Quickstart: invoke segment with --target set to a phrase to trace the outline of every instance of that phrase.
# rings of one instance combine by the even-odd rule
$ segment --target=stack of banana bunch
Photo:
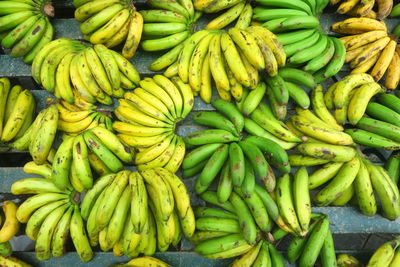
[[[266,84],[262,83],[259,83],[254,90],[249,90],[244,88],[242,97],[240,101],[236,101],[238,107],[245,116],[249,116],[257,107],[262,101],[264,95],[266,95],[268,100],[268,104],[275,118],[279,120],[285,120],[287,113],[287,107],[290,97],[299,106],[304,109],[307,109],[310,105],[310,99],[306,90],[313,90],[316,86],[316,82],[313,76],[308,72],[298,69],[287,67],[280,68],[277,76],[269,76],[265,77]]]
[[[143,17],[136,9],[132,1],[114,0],[104,0],[100,1],[90,0],[74,0],[73,3],[76,8],[74,15],[75,19],[80,22],[80,29],[85,39],[89,41],[93,44],[102,44],[107,47],[114,47],[124,42],[122,49],[122,55],[126,58],[130,58],[134,56],[139,45],[141,39],[143,27]]]
[[[151,64],[150,68],[154,70],[159,70],[167,66],[169,66],[165,73],[166,76],[171,76],[178,75],[185,82],[189,83],[193,91],[197,94],[207,103],[211,102],[212,92],[212,80],[214,80],[217,91],[221,98],[230,101],[232,97],[237,100],[241,99],[245,88],[255,89],[260,79],[259,70],[265,70],[269,76],[275,76],[278,72],[278,67],[282,67],[285,65],[286,57],[283,47],[274,34],[265,28],[260,26],[251,26],[244,29],[236,27],[230,28],[227,32],[220,30],[202,30],[197,32],[190,36],[186,42],[179,48],[175,48]],[[178,50],[173,56],[171,51],[176,50]]]
[[[53,27],[48,17],[54,17],[54,9],[49,0],[8,0],[6,1],[0,1],[0,38],[2,46],[7,49],[10,49],[10,57],[23,57],[23,61],[27,64],[31,64],[38,53],[42,48],[44,46],[53,39]]]
[[[113,131],[112,125],[113,121],[112,121],[110,112],[105,110],[99,109],[94,105],[89,103],[83,109],[77,106],[69,103],[65,101],[61,100],[56,103],[57,108],[59,112],[58,128],[57,129],[61,131],[65,134],[71,136],[75,136],[85,131],[93,128],[97,126],[102,126],[108,129],[108,130]]]
[[[339,5],[336,12],[340,14],[345,14],[350,16],[365,17],[375,19],[379,19],[381,20],[387,17],[391,13],[393,5],[393,0],[357,0],[353,1],[335,0],[329,0],[332,5],[340,4]],[[376,3],[377,7],[377,13],[373,9]]]
[[[283,257],[279,252],[274,246],[274,245],[264,240],[260,240],[257,245],[250,249],[250,250],[234,261],[229,266],[235,267],[244,266],[253,266],[251,267],[264,266],[285,267],[285,263]]]
[[[81,206],[82,216],[86,222],[86,227],[90,243],[93,247],[99,244],[101,249],[105,251],[112,249],[116,256],[125,255],[133,259],[142,253],[147,256],[151,256],[158,250],[162,252],[166,251],[171,244],[176,247],[179,243],[183,235],[190,239],[195,230],[195,218],[190,203],[190,199],[186,188],[182,181],[174,174],[163,168],[155,168],[137,172],[133,172],[126,170],[104,176],[97,180],[96,184],[86,193]]]
[[[395,267],[400,265],[400,238],[398,237],[393,240],[387,242],[380,246],[374,253],[371,257],[368,262],[367,267],[375,267],[380,266]]]
[[[78,192],[82,192],[86,189],[92,189],[94,177],[92,169],[98,173],[115,173],[123,169],[123,163],[128,164],[133,164],[134,153],[127,146],[126,147],[114,133],[103,126],[100,125],[85,131],[81,134],[74,136],[65,136],[63,141],[57,149],[54,156],[51,169],[51,178],[54,184],[59,188],[63,190],[72,188]],[[89,153],[93,154],[90,157]]]
[[[322,214],[312,214],[313,217],[308,234],[304,237],[294,236],[290,242],[287,251],[287,258],[290,263],[298,262],[298,266],[315,266],[319,257],[320,266],[326,267],[333,266],[337,266],[337,262],[333,237],[329,227],[329,221],[327,216]]]
[[[174,77],[170,79],[162,75],[156,75],[151,78],[149,77],[142,80],[138,83],[141,86],[130,92],[125,93],[124,98],[119,100],[119,106],[115,109],[114,113],[119,120],[113,123],[113,129],[119,133],[118,137],[127,145],[138,150],[135,157],[135,163],[140,170],[157,167],[163,167],[172,172],[176,172],[181,164],[185,153],[185,144],[182,138],[175,133],[177,123],[185,118],[192,109],[194,103],[194,99],[192,91],[189,85],[184,83],[179,77]]]
[[[393,152],[386,162],[385,167],[386,170],[392,179],[395,184],[399,184],[398,183],[400,176],[400,154],[397,150],[397,152]]]
[[[25,134],[30,127],[34,119],[35,113],[35,105],[36,107],[35,99],[31,92],[27,89],[24,90],[20,85],[11,86],[11,81],[7,78],[0,78],[0,143],[8,143],[19,139]],[[8,145],[12,147],[12,143]]]
[[[195,11],[192,0],[175,1],[152,0],[146,2],[150,7],[155,9],[144,10],[140,11],[144,21],[143,28],[143,40],[141,43],[141,48],[145,51],[159,51],[174,48],[167,53],[170,56],[178,55],[183,46],[183,44],[192,33],[193,31],[193,24],[201,17],[201,12]]]
[[[11,191],[14,195],[27,194],[35,194],[23,202],[18,208],[16,212],[16,216],[19,222],[26,223],[25,234],[31,239],[36,241],[35,245],[36,257],[40,260],[48,260],[51,256],[58,257],[64,255],[67,242],[70,236],[81,260],[86,262],[92,260],[93,254],[85,229],[85,225],[80,212],[79,205],[79,200],[80,196],[70,189],[62,190],[55,185],[51,179],[41,178],[24,178],[12,184]]]
[[[256,2],[261,5],[254,8],[253,20],[261,22],[264,27],[275,33],[284,48],[286,54],[288,66],[292,66],[297,68],[301,68],[313,74],[319,83],[334,75],[340,70],[343,65],[345,57],[345,49],[341,43],[337,38],[327,36],[321,29],[317,15],[323,10],[328,2],[324,0],[316,1],[297,0],[293,1],[257,0]]]
[[[250,197],[245,197],[240,188],[236,188],[227,201],[222,202],[218,199],[217,192],[211,191],[205,191],[200,196],[203,200],[217,207],[198,207],[194,210],[196,218],[196,231],[189,240],[196,245],[195,251],[205,257],[210,259],[229,258],[241,255],[247,252],[258,243],[265,238],[267,233],[272,229],[273,221],[281,226],[278,227],[285,227],[285,224],[279,214],[278,206],[268,192],[261,185],[256,185],[254,193]]]
[[[56,96],[70,103],[79,102],[87,102],[92,103],[99,102],[106,105],[111,105],[113,101],[112,97],[122,97],[124,93],[124,89],[131,89],[135,88],[140,79],[139,74],[131,63],[125,58],[118,53],[109,49],[100,43],[93,46],[79,41],[66,38],[59,38],[45,45],[40,51],[35,58],[32,65],[32,75],[35,81],[48,91]]]
[[[353,125],[357,124],[364,114],[369,102],[373,96],[383,91],[381,85],[374,81],[374,79],[371,75],[364,73],[359,73],[355,74],[351,74],[346,76],[339,81],[333,84],[325,93],[322,100],[328,109],[333,110],[336,121],[341,124],[345,124],[347,121]]]
[[[332,25],[332,30],[341,34],[349,34],[351,35],[339,38],[346,48],[346,57],[345,62],[350,64],[349,65],[352,70],[351,73],[364,73],[369,72],[373,77],[375,81],[380,81],[386,72],[385,87],[388,89],[396,89],[400,79],[399,69],[398,65],[399,59],[399,52],[396,48],[396,41],[391,38],[387,33],[385,22],[363,17],[364,18],[350,18],[336,23]]]
[[[380,148],[388,150],[400,150],[400,98],[390,94],[381,94],[376,97],[378,102],[370,102],[366,108],[366,113],[369,117],[363,116],[355,125],[356,129],[346,129],[346,132],[352,136],[353,140],[357,143],[371,147]]]
[[[389,174],[383,167],[375,165],[368,160],[356,155],[352,160],[344,163],[340,162],[331,162],[322,166],[309,176],[309,188],[313,189],[323,185],[325,186],[314,196],[314,203],[318,206],[325,206],[330,204],[340,206],[347,204],[354,196],[357,201],[357,204],[364,215],[371,216],[375,215],[377,211],[377,201],[374,195],[375,192],[380,201],[382,208],[382,215],[390,220],[394,220],[400,216],[400,205],[399,190]]]
[[[17,234],[20,228],[20,224],[16,216],[16,212],[18,207],[14,202],[10,201],[4,201],[2,204],[2,210],[0,222],[0,256],[4,256],[6,257],[12,255],[12,249],[11,245],[9,241]],[[0,265],[1,263],[1,258],[0,259]]]
[[[183,176],[188,177],[201,173],[196,181],[195,188],[196,193],[200,194],[206,191],[220,173],[220,178],[218,188],[218,196],[221,201],[225,201],[229,198],[234,187],[241,188],[244,195],[251,195],[254,191],[255,177],[262,181],[269,192],[273,191],[275,187],[275,175],[269,163],[284,173],[290,172],[290,167],[286,151],[276,143],[266,138],[258,136],[250,136],[241,141],[242,137],[242,131],[245,127],[245,121],[243,116],[240,112],[232,103],[219,99],[211,103],[220,112],[212,111],[205,111],[197,112],[192,119],[199,124],[214,128],[194,132],[188,135],[184,139],[186,144],[194,148],[185,158],[183,162]]]

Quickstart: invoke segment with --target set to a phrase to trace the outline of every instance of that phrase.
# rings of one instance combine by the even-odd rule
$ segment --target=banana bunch
[[[310,267],[315,266],[318,258],[320,259],[321,266],[326,267],[333,266],[337,266],[337,263],[333,237],[329,227],[329,220],[325,215],[319,214],[313,214],[314,218],[310,225],[310,229],[308,233],[305,237],[301,237],[297,236],[293,237],[289,244],[287,251],[287,258],[290,263],[298,262],[298,266],[305,266]]]
[[[399,179],[400,175],[400,153],[398,152],[393,152],[389,158],[388,159],[385,165],[385,168],[387,172],[390,176],[395,184],[398,184]]]
[[[93,128],[97,126],[101,126],[113,132],[111,114],[108,114],[109,112],[99,109],[94,105],[90,104],[82,108],[68,103],[68,102],[61,100],[56,103],[57,108],[59,112],[59,116],[58,125],[57,129],[61,131],[65,134],[71,136],[75,136],[85,131]]]
[[[354,125],[358,123],[364,114],[370,101],[373,96],[384,91],[381,86],[381,85],[374,81],[373,76],[365,73],[358,73],[345,76],[343,79],[333,84],[326,92],[323,97],[323,101],[328,109],[334,110],[334,117],[338,123],[343,124],[347,121],[351,124]]]
[[[260,78],[258,71],[265,70],[269,76],[276,76],[278,72],[278,67],[284,66],[286,59],[285,53],[283,47],[272,32],[260,26],[251,26],[244,29],[237,27],[231,28],[227,32],[220,30],[202,30],[195,33],[189,37],[185,43],[175,48],[149,65],[151,70],[160,70],[169,66],[164,74],[168,77],[178,75],[184,82],[188,82],[195,94],[199,94],[202,99],[208,103],[211,101],[212,93],[212,80],[214,80],[219,96],[226,100],[235,99],[240,101],[245,87],[256,88]]]
[[[340,267],[346,267],[350,266],[357,267],[363,267],[364,265],[356,258],[350,255],[346,254],[338,254],[337,257],[337,266]]]
[[[400,214],[400,202],[399,191],[395,183],[392,179],[390,175],[383,167],[375,165],[366,159],[357,156],[347,162],[330,162],[324,165],[319,169],[310,174],[309,179],[309,189],[313,189],[322,185],[326,185],[314,197],[314,203],[318,206],[325,206],[330,204],[340,206],[342,206],[349,202],[354,196],[357,201],[357,204],[364,215],[371,216],[375,215],[377,211],[377,201],[374,195],[374,191],[381,202],[383,216],[391,220],[395,220]]]
[[[54,142],[57,130],[58,124],[59,113],[57,108],[55,104],[52,104],[48,107],[40,111],[36,118],[22,136],[17,139],[13,142],[8,145],[15,149],[20,151],[29,150],[29,152],[32,157],[34,162],[39,165],[44,164],[51,155],[53,142]]]
[[[31,64],[36,56],[42,48],[53,39],[53,32],[54,30],[49,18],[54,16],[54,9],[50,1],[46,0],[9,0],[5,1],[0,1],[0,33],[2,33],[1,44],[5,49],[10,49],[10,57],[23,57],[23,61],[27,64]]]
[[[233,261],[229,266],[235,267],[246,266],[251,266],[255,267],[260,266],[265,266],[284,267],[285,265],[283,257],[274,246],[274,245],[268,242],[269,241],[260,240],[257,245],[252,248],[247,252],[240,257]]]
[[[35,81],[48,91],[56,96],[70,103],[93,103],[98,102],[107,105],[111,105],[113,101],[112,97],[122,97],[124,93],[124,89],[131,89],[135,88],[140,79],[139,74],[131,63],[125,58],[118,53],[105,47],[103,44],[97,44],[92,47],[88,44],[75,40],[64,38],[59,38],[45,45],[40,51],[35,58],[32,65],[32,75]]]
[[[303,109],[307,109],[310,105],[310,99],[307,93],[303,88],[314,89],[316,85],[316,82],[313,76],[307,72],[294,68],[284,67],[279,69],[278,75],[272,77],[270,76],[265,77],[266,84],[260,82],[255,89],[250,91],[246,88],[244,88],[242,97],[240,101],[236,101],[237,106],[245,116],[248,116],[259,106],[265,93],[267,96],[269,108],[272,110],[273,116],[279,120],[285,120],[287,113],[287,108],[289,97],[293,99],[295,103]]]
[[[147,168],[162,167],[172,172],[177,171],[183,159],[185,152],[185,144],[182,138],[175,133],[176,124],[187,116],[191,110],[194,104],[194,98],[190,86],[182,81],[179,77],[174,77],[169,79],[162,75],[157,75],[143,79],[139,83],[139,87],[132,91],[125,93],[124,98],[119,100],[119,106],[115,109],[114,113],[119,120],[113,123],[113,129],[119,133],[118,137],[127,145],[138,150],[135,157],[135,164],[138,165],[138,169],[142,170]]]
[[[162,252],[166,251],[170,245],[177,246],[183,235],[190,238],[195,230],[195,219],[193,211],[190,205],[190,199],[186,188],[182,181],[174,174],[163,168],[155,168],[137,172],[125,170],[99,178],[92,189],[88,190],[82,201],[81,208],[82,216],[85,221],[89,239],[92,246],[99,244],[101,249],[105,251],[112,249],[116,256],[125,255],[133,259],[142,253],[147,256],[152,256],[157,249]]]
[[[2,204],[2,210],[0,226],[1,226],[0,231],[0,265],[2,257],[7,257],[11,255],[12,251],[12,248],[9,240],[13,238],[18,232],[20,228],[20,224],[16,217],[16,213],[18,206],[14,202],[10,201],[4,201]]]
[[[335,5],[339,4],[336,12],[340,14],[345,14],[350,16],[365,17],[369,18],[382,20],[391,14],[392,9],[393,5],[393,0],[356,0],[352,1],[336,0],[330,0],[331,5]],[[377,13],[373,9],[376,3],[377,7]]]
[[[391,38],[388,34],[385,22],[367,18],[351,18],[338,22],[332,25],[332,30],[341,34],[352,34],[339,38],[346,48],[346,54],[345,63],[348,63],[352,69],[351,73],[364,73],[369,72],[375,81],[380,81],[386,72],[385,87],[388,89],[396,89],[400,79],[400,75],[398,69],[399,54],[396,41]]]
[[[371,147],[387,149],[388,150],[400,150],[400,124],[399,120],[400,116],[400,98],[390,94],[381,94],[377,96],[378,103],[372,102],[365,106],[363,104],[363,109],[369,117],[363,116],[355,125],[356,129],[346,129],[345,132],[350,135],[356,143]],[[365,98],[365,95],[361,96]]]
[[[195,11],[192,0],[184,0],[180,1],[174,0],[170,1],[156,0],[147,1],[147,3],[152,9],[139,11],[143,18],[143,39],[141,43],[141,48],[145,51],[158,51],[173,48],[166,54],[174,56],[178,55],[184,43],[193,31],[194,23],[201,17],[201,12]]]
[[[313,73],[318,83],[338,73],[343,65],[345,57],[345,48],[337,38],[327,36],[321,29],[317,15],[324,9],[328,2],[325,0],[314,1],[304,0],[286,0],[282,1],[270,0],[257,0],[256,2],[261,5],[254,8],[253,17],[255,21],[262,22],[264,27],[276,34],[278,39],[284,47],[287,59],[287,65],[298,68],[302,67],[306,71]]]
[[[0,143],[8,143],[16,140],[22,137],[30,127],[34,119],[35,113],[35,99],[31,92],[27,89],[24,90],[20,85],[11,86],[10,80],[7,78],[0,78]]]
[[[160,267],[170,267],[172,266],[154,257],[148,256],[141,256],[143,257],[138,257],[130,260],[129,262],[125,263],[111,265],[110,267],[125,267],[134,266],[151,267],[155,266]]]
[[[134,56],[139,45],[141,39],[143,28],[143,17],[136,9],[132,1],[114,0],[103,0],[99,1],[91,0],[90,1],[74,0],[73,3],[76,9],[74,15],[76,20],[80,22],[80,29],[85,39],[93,44],[102,44],[107,47],[114,47],[124,42],[122,49],[122,55],[126,58],[130,58]]]
[[[20,223],[26,223],[25,234],[31,239],[36,241],[35,247],[36,257],[40,260],[48,260],[52,254],[55,257],[61,257],[65,252],[65,246],[70,236],[81,260],[86,262],[92,260],[93,254],[85,229],[85,225],[80,212],[79,205],[79,198],[81,197],[70,189],[62,190],[55,185],[51,179],[41,178],[25,178],[13,183],[11,187],[11,192],[16,195],[25,194],[35,194],[23,202],[18,208],[16,212],[16,217]]]
[[[182,165],[183,167],[183,176],[188,177],[201,173],[196,181],[195,188],[196,193],[200,194],[207,190],[220,172],[220,178],[218,188],[218,197],[220,201],[226,201],[229,197],[234,187],[241,188],[244,195],[251,195],[254,191],[255,177],[262,181],[269,192],[273,191],[275,187],[275,175],[270,166],[269,162],[276,168],[285,173],[290,171],[287,152],[277,143],[267,138],[260,136],[249,136],[242,141],[242,130],[246,128],[246,120],[237,108],[232,103],[219,99],[212,102],[212,105],[220,112],[212,111],[205,111],[197,112],[192,119],[199,124],[214,128],[194,132],[188,135],[184,139],[186,144],[196,148],[186,155]],[[254,128],[259,127],[256,123],[249,119],[250,123],[257,126],[249,126]]]
[[[129,164],[133,163],[134,154],[127,146],[126,147],[114,133],[101,125],[99,125],[87,130],[81,134],[74,136],[66,136],[56,151],[51,168],[51,179],[57,187],[63,190],[71,187],[78,192],[82,192],[86,189],[92,188],[94,178],[92,173],[92,169],[98,173],[115,173],[123,169],[123,163]]]
[[[376,267],[381,266],[394,267],[399,266],[400,262],[400,239],[398,236],[397,238],[391,241],[385,243],[378,248],[371,257],[366,267]]]

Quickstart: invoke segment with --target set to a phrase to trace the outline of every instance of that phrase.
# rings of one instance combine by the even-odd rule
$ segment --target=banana
[[[118,201],[122,194],[124,190],[127,186],[129,177],[129,171],[122,171],[117,174],[114,180],[107,188],[104,194],[107,195],[107,198],[104,197],[99,204],[98,209],[95,220],[97,225],[97,229],[101,231],[106,226],[107,226],[117,205]]]
[[[232,133],[225,130],[217,129],[209,129],[207,130],[206,130],[194,132],[188,135],[184,138],[185,142],[186,143],[190,145],[201,145],[213,143],[226,143],[236,141],[240,140],[239,139],[238,137],[233,135]]]
[[[99,126],[91,129],[91,130],[108,149],[124,162],[127,163],[132,163],[133,161],[133,152],[131,152],[130,148],[123,145],[117,137],[117,136],[110,131],[105,128]]]
[[[294,206],[298,219],[300,225],[303,233],[307,233],[311,217],[311,203],[308,188],[309,179],[308,178],[308,174],[306,168],[303,167],[298,169],[294,176],[293,183],[292,188],[293,186],[293,202]]]
[[[224,202],[228,200],[233,188],[230,168],[228,164],[225,164],[222,168],[219,179],[219,181],[217,189],[217,194],[219,201]]]
[[[148,184],[154,189],[154,193],[158,193],[158,199],[154,199],[156,207],[159,209],[162,217],[161,220],[167,221],[172,213],[174,206],[174,198],[169,193],[169,186],[157,172],[153,169],[148,169],[141,171],[140,175],[141,174],[147,184]]]
[[[41,118],[38,122],[33,124],[33,129],[31,134],[31,138],[29,147],[29,151],[33,159],[36,164],[43,164],[46,160],[49,153],[56,134],[58,117],[58,111],[56,105],[51,105],[46,109]]]
[[[351,147],[332,145],[324,143],[311,143],[308,142],[301,144],[296,147],[298,151],[304,155],[319,158],[330,160],[336,162],[346,162],[352,159],[356,154],[355,149]]]
[[[386,266],[390,266],[391,262],[394,257],[395,251],[396,249],[399,245],[400,241],[396,238],[395,240],[387,242],[380,246],[374,253],[369,260],[367,266],[369,267],[380,266],[378,265]]]
[[[350,63],[350,67],[354,68],[358,66],[364,62],[369,58],[372,57],[378,53],[386,47],[390,41],[390,37],[385,37],[367,45],[363,48],[362,52],[357,55]]]
[[[324,165],[320,168],[309,175],[309,189],[314,189],[325,183],[334,177],[335,177],[344,163],[342,162],[331,162],[329,163]]]
[[[295,233],[300,234],[302,233],[302,231],[298,220],[293,202],[293,197],[291,191],[293,190],[291,187],[289,174],[284,174],[283,176],[277,179],[276,194],[276,202],[278,206],[280,214],[285,222]]]
[[[397,153],[392,153],[385,165],[385,168],[393,181],[396,183],[398,182],[399,178],[399,172],[400,170],[399,165],[400,167],[399,160],[399,154]]]
[[[396,142],[392,140],[370,132],[364,130],[358,129],[346,129],[345,132],[351,136],[355,142],[356,143],[366,145],[371,147],[382,148],[389,150],[396,150],[400,147],[400,143]]]
[[[113,247],[120,239],[122,235],[125,224],[127,220],[131,202],[130,201],[131,195],[131,191],[130,187],[126,187],[119,200],[118,201],[117,205],[108,225],[107,230],[105,241],[107,245],[107,249]]]
[[[323,96],[322,86],[318,85],[312,92],[311,96],[311,100],[313,107],[314,112],[318,115],[317,116],[331,127],[336,130],[341,131],[343,130],[343,127],[338,124],[335,119],[329,111],[325,104],[325,102]]]
[[[280,33],[276,34],[276,36],[281,44],[284,45],[286,45],[294,43],[309,37],[314,33],[314,30],[312,29],[303,29],[299,30],[285,33]]]
[[[243,198],[251,197],[253,194],[256,182],[255,183],[255,178],[254,171],[248,159],[244,159],[245,167],[244,166],[245,172],[245,173],[242,183],[241,181],[240,187],[235,187],[235,191]]]
[[[136,233],[139,234],[141,233],[146,223],[147,218],[148,206],[146,188],[142,176],[138,173],[134,172],[129,175],[129,185],[131,189],[132,195],[130,207],[131,207],[131,223],[133,224],[133,228]]]
[[[304,2],[300,1],[294,1],[286,0],[282,1],[270,0],[260,0],[259,3],[266,6],[287,8],[305,11],[306,12],[311,15],[312,13],[311,7],[307,4],[307,1]]]
[[[260,250],[263,243],[263,241],[259,241],[257,245],[252,248],[247,252],[240,257],[233,261],[231,265],[234,267],[241,266],[253,266],[252,264],[254,263],[258,255]]]
[[[217,88],[225,90],[229,90],[230,86],[229,81],[226,70],[225,69],[223,57],[221,49],[221,34],[217,34],[212,37],[212,38],[210,42],[209,49],[209,56],[210,70],[214,80]]]
[[[244,10],[245,5],[246,4],[242,2],[235,5],[225,12],[208,23],[205,28],[206,30],[210,30],[221,29],[233,22],[236,19],[240,16],[242,11]]]
[[[320,36],[316,43],[310,46],[299,51],[290,57],[287,61],[292,64],[304,64],[304,63],[309,61],[314,58],[318,55],[322,53],[325,49],[328,43],[328,37],[324,35],[320,35]]]
[[[92,172],[90,168],[90,163],[88,157],[88,149],[82,135],[75,137],[75,139],[72,148],[72,155],[73,159],[71,168],[71,171],[75,170],[78,179],[83,186],[83,187],[87,189],[92,188],[93,184],[93,177]]]
[[[398,105],[400,102],[400,98],[394,95],[388,94],[379,94],[377,98],[378,102],[387,107],[393,110],[398,113],[400,113],[400,109]]]
[[[256,87],[256,88],[249,92],[243,103],[242,110],[241,109],[242,112],[245,116],[249,116],[257,107],[261,101],[266,91],[266,84],[264,83],[259,83]]]
[[[304,71],[297,69],[288,67],[284,67],[279,70],[279,76],[285,80],[285,82],[290,82],[307,87],[307,88],[312,89],[316,88],[317,84],[313,76],[310,74]]]
[[[74,245],[79,256],[82,261],[86,262],[91,260],[93,256],[93,252],[89,243],[88,237],[85,230],[84,223],[80,214],[79,210],[80,209],[76,206],[73,213],[71,217],[70,226],[71,239],[72,239]]]
[[[229,162],[230,170],[233,186],[240,186],[242,183],[245,177],[245,166],[244,155],[242,150],[240,146],[236,143],[231,143],[229,146]]]
[[[376,200],[373,193],[373,189],[369,173],[364,162],[360,161],[360,168],[358,173],[355,179],[353,184],[355,192],[359,207],[362,213],[368,216],[374,216],[377,210]]]
[[[274,190],[276,182],[273,173],[271,173],[269,164],[268,163],[263,155],[262,151],[258,147],[252,143],[247,141],[242,141],[238,143],[246,156],[250,162],[255,172],[255,176],[261,180],[264,184],[267,190],[270,192]]]
[[[164,10],[141,10],[139,11],[142,16],[145,23],[154,22],[183,23],[187,23],[187,21],[186,17],[179,13],[174,11]]]
[[[400,211],[400,207],[398,194],[398,190],[395,186],[390,178],[389,179],[384,175],[380,171],[377,167],[371,164],[372,163],[365,162],[366,167],[367,167],[374,190],[379,198],[381,202],[383,211],[383,215],[387,218],[391,220],[395,220],[399,215]]]
[[[391,61],[388,66],[387,71],[385,82],[385,87],[388,89],[392,90],[396,88],[397,88],[400,78],[400,74],[397,67],[399,63],[399,54],[396,52],[395,52]]]
[[[260,110],[260,106],[257,109],[250,114],[250,118],[256,123],[264,129],[279,139],[289,142],[300,142],[301,140],[285,126],[281,125],[277,119],[268,117]]]
[[[239,134],[240,133],[241,133],[243,129],[244,125],[244,118],[240,111],[238,110],[236,106],[229,102],[225,101],[221,99],[218,99],[211,102],[212,106],[224,115],[230,119],[235,126]]]
[[[310,99],[307,94],[302,88],[295,84],[290,82],[286,82],[285,80],[285,85],[288,91],[290,98],[292,98],[296,103],[298,105],[304,109],[307,109],[310,105]]]
[[[311,72],[315,72],[321,69],[327,65],[331,60],[333,57],[335,50],[334,43],[330,37],[326,37],[328,38],[328,43],[324,51],[319,55],[318,55],[309,61],[303,68],[303,70]]]
[[[3,243],[8,241],[13,237],[14,237],[19,230],[20,224],[16,216],[18,207],[14,202],[10,201],[4,201],[3,204],[2,209],[5,216],[5,220],[0,230],[0,243]]]
[[[280,75],[277,75],[273,77],[267,77],[266,80],[267,83],[271,92],[272,92],[274,97],[279,104],[283,104],[284,105],[288,103],[289,97],[289,93],[284,80],[283,79]]]
[[[119,102],[120,106],[118,106],[114,112],[117,115],[118,119],[130,124],[137,125],[135,124],[151,127],[163,127],[167,128],[171,126],[170,125],[160,120],[159,120],[147,115],[140,111],[128,101],[123,99],[119,99]]]
[[[314,76],[317,82],[321,82],[325,80],[327,78],[334,76],[342,67],[345,61],[346,54],[346,50],[345,47],[341,41],[337,38],[331,38],[334,44],[335,51],[333,56],[329,63],[324,67],[315,73]]]
[[[87,64],[94,78],[99,86],[106,94],[111,95],[113,94],[113,87],[109,80],[107,75],[106,70],[101,61],[100,58],[94,49],[89,47],[84,50],[84,55],[86,59]]]
[[[302,255],[300,256],[299,263],[302,266],[309,266],[309,267],[313,266],[316,261],[321,250],[324,244],[325,239],[329,230],[329,222],[327,218],[322,218],[316,225],[314,229],[311,233],[304,247]]]
[[[159,156],[163,157],[162,156],[167,149],[172,153],[170,149],[171,144],[174,144],[174,135],[169,135],[168,137],[163,140],[159,143],[152,146],[144,149],[136,154],[135,159],[135,163],[139,165],[145,164],[143,165],[142,169],[147,168],[146,164],[152,164],[148,167],[150,167],[154,164],[153,160],[157,160]]]
[[[0,140],[4,142],[8,142],[12,140],[18,133],[24,124],[24,120],[27,120],[31,113],[29,111],[32,106],[34,106],[34,98],[32,94],[29,90],[24,90],[19,94],[14,107],[10,114],[8,119],[5,123],[1,136]],[[6,109],[4,109],[2,113],[4,117]],[[4,97],[7,99],[7,93]],[[5,89],[3,86],[3,90]]]
[[[168,109],[173,118],[176,118],[177,116],[175,109],[174,103],[170,96],[167,92],[171,90],[172,89],[165,90],[164,88],[168,86],[174,86],[171,81],[160,75],[160,76],[164,78],[158,78],[158,80],[162,80],[166,84],[161,86],[160,86],[151,79],[147,78],[143,80],[139,83],[142,88],[155,97],[162,101],[162,102]]]
[[[357,124],[357,127],[364,130],[374,133],[392,140],[398,142],[400,142],[400,140],[398,136],[400,128],[391,124],[382,121],[371,119],[372,118],[362,117]]]
[[[122,50],[122,55],[126,58],[130,58],[134,56],[139,45],[139,43],[141,39],[142,32],[144,29],[145,24],[143,24],[143,19],[142,14],[136,11],[133,11],[130,15],[130,24],[129,26],[127,38]]]
[[[165,133],[168,133],[172,130],[169,128],[151,127],[145,126],[134,125],[130,123],[116,121],[116,122],[113,123],[113,129],[118,132],[125,135],[136,137],[151,137],[158,136]]]
[[[216,150],[207,162],[207,163],[200,175],[196,180],[195,189],[198,194],[200,194],[207,190],[207,189],[216,177],[226,160],[227,160],[229,152],[229,146],[225,144],[217,148]]]
[[[40,229],[37,235],[36,246],[35,244],[36,257],[41,260],[46,260],[50,258],[51,248],[51,243],[53,236],[55,230],[57,226],[65,211],[71,207],[68,205],[62,205],[50,213],[44,220],[40,227]]]
[[[353,141],[350,135],[346,133],[341,132],[324,127],[324,125],[309,120],[301,116],[296,115],[291,117],[292,122],[296,128],[308,136],[312,137],[325,142],[337,145],[349,145],[353,143]]]
[[[344,164],[342,168],[340,169],[338,173],[332,181],[320,191],[318,193],[314,198],[315,203],[319,206],[325,206],[332,202],[346,190],[352,183],[356,177],[360,167],[360,160],[355,156],[353,159]]]
[[[372,70],[371,71],[371,75],[374,79],[375,81],[379,81],[383,76],[387,69],[394,55],[395,51],[396,43],[392,39],[382,51]]]
[[[87,146],[90,150],[92,152],[108,167],[111,171],[116,172],[122,169],[123,167],[122,163],[100,140],[94,133],[90,131],[86,131],[83,135],[85,141]]]
[[[29,30],[41,17],[40,15],[35,15],[31,17],[30,17],[21,23],[9,32],[1,41],[2,46],[8,49],[12,48],[16,43],[20,41]]]
[[[249,87],[251,83],[250,84],[250,79],[245,67],[235,46],[235,44],[231,37],[226,33],[222,33],[221,36],[221,48],[224,54],[227,64],[233,73],[237,81],[243,85]]]
[[[139,83],[140,79],[139,73],[138,72],[129,60],[128,60],[124,57],[118,53],[112,50],[108,50],[113,56],[116,62],[121,73],[123,73],[132,83],[137,84]]]

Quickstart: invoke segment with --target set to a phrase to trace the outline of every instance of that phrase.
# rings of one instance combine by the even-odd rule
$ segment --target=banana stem
[[[43,9],[44,14],[49,17],[54,17],[55,15],[55,11],[54,7],[51,2],[48,2],[44,4]]]

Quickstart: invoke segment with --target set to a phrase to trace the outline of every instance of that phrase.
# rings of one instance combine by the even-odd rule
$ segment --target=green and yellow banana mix
[[[43,47],[53,39],[54,30],[49,18],[54,17],[54,8],[49,0],[27,0],[25,1],[11,0],[0,1],[0,21],[1,45],[6,49],[10,49],[10,57],[23,57],[23,61],[28,64],[31,64],[38,53]]]
[[[87,102],[92,104],[97,102],[107,105],[111,105],[113,101],[112,97],[121,98],[124,94],[124,89],[131,89],[135,88],[140,79],[138,72],[135,68],[125,57],[101,44],[92,45],[83,42],[66,38],[59,38],[45,45],[40,51],[35,58],[32,65],[32,76],[36,82],[49,92],[69,103]]]
[[[338,73],[342,67],[344,63],[346,53],[344,45],[337,38],[326,35],[320,25],[318,16],[324,9],[329,1],[323,0],[256,0],[257,5],[253,11],[253,20],[274,33],[283,46],[287,60],[286,64],[291,67],[300,68],[313,74],[318,83]]]
[[[118,0],[103,0],[97,1],[93,0],[89,1],[78,0],[74,0],[73,3],[76,8],[74,15],[75,19],[80,22],[80,29],[86,40],[93,44],[102,44],[107,47],[115,47],[122,43],[123,43],[122,54],[125,58],[130,58],[134,56],[141,40],[143,28],[143,17],[136,9],[132,1]]]

